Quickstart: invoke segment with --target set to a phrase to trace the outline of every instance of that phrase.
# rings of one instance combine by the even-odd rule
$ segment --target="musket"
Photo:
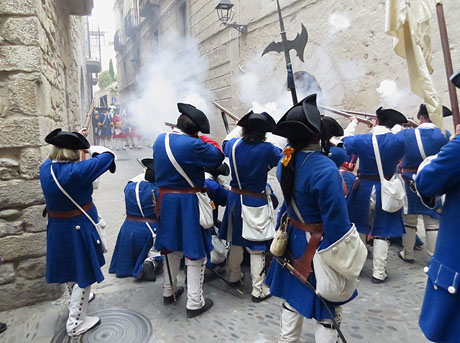
[[[88,113],[86,117],[86,121],[84,126],[82,127],[88,129],[89,127],[90,122],[95,108],[94,106],[94,102],[93,101],[90,105],[90,107]]]
[[[348,112],[331,108],[321,105],[317,105],[318,107],[330,112],[336,114],[349,118],[355,118],[359,121],[358,122],[365,124],[370,127],[374,126],[376,124],[375,123],[369,120],[358,117],[359,114],[352,114]]]
[[[212,272],[215,275],[223,281],[229,286],[233,289],[237,291],[240,295],[244,295],[244,294],[240,289],[236,288],[237,287],[233,285],[227,280],[219,273],[212,268],[207,266],[205,267]]]
[[[174,128],[176,127],[176,125],[168,122],[165,122],[164,124],[169,127]]]
[[[329,306],[324,298],[320,295],[316,289],[317,288],[306,279],[290,264],[288,260],[277,256],[272,257],[280,264],[282,268],[287,268],[289,272],[314,293],[320,300],[328,312],[331,318],[332,323],[338,334],[343,343],[347,343],[347,342]]]
[[[341,109],[340,111],[345,112],[352,115],[359,116],[364,116],[365,118],[372,119],[376,119],[377,117],[377,115],[375,114],[362,112],[346,110]],[[414,128],[418,127],[419,123],[418,123],[412,118],[407,118],[408,123],[407,124],[408,127]]]
[[[236,122],[237,122],[241,119],[240,118],[228,110],[218,103],[216,101],[212,100],[211,102],[220,110],[223,112],[232,119]]]

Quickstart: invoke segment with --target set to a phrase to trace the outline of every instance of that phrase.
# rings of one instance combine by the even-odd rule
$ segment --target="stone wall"
[[[62,294],[62,286],[50,285],[45,282],[46,218],[42,217],[44,201],[38,177],[39,166],[46,158],[48,151],[44,141],[45,135],[55,128],[76,129],[80,127],[88,106],[89,90],[85,64],[84,28],[82,18],[70,16],[66,1],[54,0],[9,0],[0,2],[0,209],[0,256],[3,262],[0,266],[0,311],[58,297]]]

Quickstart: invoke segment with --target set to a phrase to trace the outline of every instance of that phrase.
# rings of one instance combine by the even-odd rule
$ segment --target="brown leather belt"
[[[254,197],[258,198],[265,199],[267,198],[267,194],[263,193],[251,192],[252,191],[243,190],[233,187],[231,187],[231,191],[234,193],[242,195]]]
[[[206,192],[206,188],[197,188],[199,187],[187,188],[177,189],[165,187],[160,187],[159,186],[158,191],[160,194],[155,204],[155,213],[158,218],[160,218],[161,208],[161,203],[164,195],[167,194],[191,194],[195,193]]]
[[[323,233],[323,224],[319,223],[313,224],[303,223],[293,218],[288,217],[288,220],[293,226],[305,232],[310,232],[311,236],[304,253],[300,259],[295,259],[293,255],[289,253],[289,258],[294,268],[294,272],[295,276],[305,282],[313,271],[312,261],[315,254],[321,241]]]
[[[46,209],[47,210],[45,210],[49,217],[54,218],[62,219],[65,218],[71,218],[76,217],[82,215],[82,212],[78,209],[73,210],[69,211],[54,211]],[[88,203],[81,206],[86,212],[90,210],[94,205],[92,201]]]
[[[145,217],[131,216],[127,216],[126,219],[131,221],[140,222],[158,223],[158,220],[150,218]]]
[[[402,168],[401,171],[403,173],[416,173],[418,169],[419,168]]]

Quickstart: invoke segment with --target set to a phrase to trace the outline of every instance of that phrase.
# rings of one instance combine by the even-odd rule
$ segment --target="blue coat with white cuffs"
[[[153,238],[151,230],[155,232],[158,224],[152,222],[146,223],[125,219],[118,235],[109,270],[109,273],[113,273],[120,277],[126,277],[131,276],[137,278],[141,272],[143,263],[153,245]],[[145,180],[137,182],[129,182],[124,189],[125,196],[126,216],[142,217],[142,213],[140,212],[136,198],[136,187],[139,182],[139,196],[144,216],[151,219],[156,220],[157,218],[154,212],[154,200],[156,189],[156,185]]]
[[[420,326],[425,335],[430,341],[455,343],[459,342],[460,332],[460,295],[459,291],[460,283],[460,237],[459,233],[460,225],[458,217],[460,210],[460,135],[455,138],[442,148],[437,158],[432,161],[419,172],[416,179],[417,188],[420,193],[428,197],[446,194],[434,256],[431,259],[426,270],[428,277],[425,296],[419,321]]]
[[[394,213],[385,212],[381,208],[381,186],[380,181],[366,180],[360,180],[359,186],[351,191],[347,199],[350,219],[356,226],[359,232],[365,234],[371,234],[377,237],[401,237],[405,232],[402,217],[402,210]],[[393,175],[399,162],[405,153],[405,143],[403,137],[393,134],[389,130],[382,126],[377,126],[372,130],[376,133],[383,169],[384,175]],[[345,149],[349,153],[358,155],[360,161],[359,166],[358,175],[373,176],[378,177],[378,172],[372,142],[372,134],[363,134],[344,138],[343,140]],[[373,187],[375,187],[376,202],[374,219],[372,220],[369,215],[370,199]]]
[[[294,193],[294,200],[302,216],[306,223],[323,223],[323,238],[318,248],[319,251],[328,247],[347,233],[352,228],[348,215],[346,200],[343,192],[342,181],[337,168],[333,161],[320,152],[303,152],[296,152],[297,156],[296,165],[296,179]],[[288,268],[284,268],[273,259],[268,272],[265,281],[270,287],[271,294],[284,299],[301,314],[307,318],[313,318],[319,321],[330,318],[326,309],[316,295],[289,272]],[[288,249],[297,259],[302,256],[308,243],[305,232],[289,224],[288,228],[289,238]],[[284,202],[283,206],[290,217],[297,218],[293,209]],[[308,279],[312,284],[316,285],[315,273],[311,273]],[[280,181],[281,171],[281,163],[278,168],[278,178]],[[305,163],[305,159],[311,155]],[[330,307],[334,312],[334,306]]]
[[[48,283],[54,283],[77,282],[80,288],[85,288],[96,282],[102,282],[104,277],[100,268],[105,264],[99,235],[94,226],[85,215],[83,214],[70,218],[56,218],[48,217],[47,234],[46,279]],[[90,159],[78,162],[51,162],[48,158],[40,167],[40,180],[46,203],[46,208],[51,211],[71,211],[76,209],[75,205],[63,194],[54,181],[51,175],[51,163],[56,177],[61,185],[80,206],[92,202],[93,182],[110,168],[114,160],[114,156],[110,153],[103,153]],[[98,222],[98,210],[94,206],[87,212],[96,223]]]
[[[251,143],[246,143],[242,138],[235,150],[235,155],[238,173],[241,184],[243,190],[259,193],[265,192],[267,184],[267,175],[270,170],[277,165],[281,157],[282,150],[269,142]],[[256,207],[262,206],[267,204],[267,200],[244,195],[243,196],[229,191],[226,209],[219,234],[219,238],[230,242],[234,245],[247,247],[253,250],[268,250],[268,241],[262,242],[256,242],[247,240],[242,237],[241,196],[245,205]],[[223,142],[223,148],[225,155],[229,158],[232,177],[230,185],[235,188],[239,189],[234,170],[234,165],[232,157],[232,148],[239,138],[235,138]],[[230,226],[232,231],[229,237],[229,230]]]
[[[157,235],[155,245],[157,251],[182,251],[185,257],[192,259],[203,259],[212,248],[210,230],[203,229],[199,223],[199,213],[198,200],[196,194],[165,194],[161,202],[160,224],[157,230]],[[204,188],[204,167],[215,168],[223,161],[224,156],[218,148],[197,138],[172,132],[170,136],[170,146],[174,157],[187,174],[196,187]],[[165,134],[161,134],[155,142],[153,152],[155,175],[157,187],[165,187],[177,189],[190,188],[189,184],[177,171],[168,158],[165,148]]]
[[[418,126],[422,142],[426,157],[437,154],[443,146],[447,143],[450,136],[449,132],[444,133],[432,123],[424,123]],[[406,152],[402,160],[402,168],[413,168],[417,169],[423,159],[419,150],[414,129],[406,129],[397,134],[405,138]],[[416,193],[412,192],[407,184],[405,184],[408,202],[407,214],[414,214],[427,215],[434,219],[439,219],[440,217],[438,212],[423,205]],[[411,172],[403,172],[403,176],[411,180],[415,173]]]

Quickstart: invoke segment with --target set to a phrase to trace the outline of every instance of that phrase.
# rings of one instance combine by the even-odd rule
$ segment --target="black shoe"
[[[386,280],[385,278],[384,280],[378,279],[372,276],[371,281],[374,284],[380,284],[385,282]]]
[[[398,257],[402,260],[407,263],[411,263],[410,264],[414,263],[414,259],[408,259],[404,257],[403,258],[402,252],[399,252],[398,255]]]
[[[186,314],[187,318],[193,318],[205,312],[210,309],[213,305],[213,301],[211,299],[207,298],[205,300],[205,304],[202,308],[195,310],[186,309]]]
[[[7,324],[5,323],[0,322],[0,334],[5,331],[6,331],[7,327]]]
[[[272,296],[273,295],[269,294],[264,297],[258,297],[252,296],[252,302],[255,303],[259,303],[263,301],[272,297]]]
[[[169,305],[175,302],[174,299],[174,298],[172,295],[168,297],[163,297],[164,301],[164,305]],[[181,286],[176,288],[176,303],[179,298],[184,292],[184,287]]]
[[[150,261],[146,260],[148,261],[144,261],[143,266],[143,273],[141,279],[145,281],[156,281],[156,278],[154,264]]]

